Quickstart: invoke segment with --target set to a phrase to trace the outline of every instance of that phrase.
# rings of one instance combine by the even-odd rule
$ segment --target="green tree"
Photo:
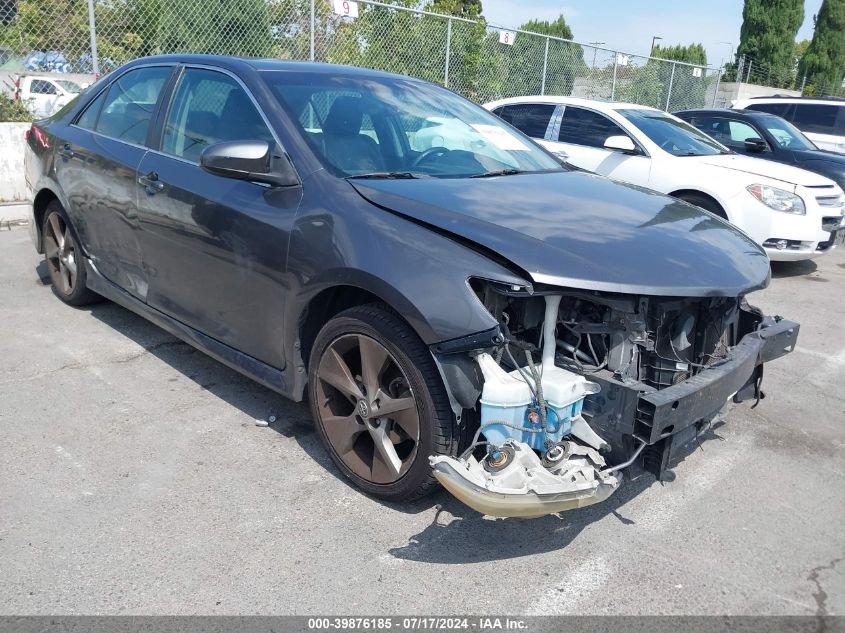
[[[680,45],[666,46],[656,45],[653,50],[652,57],[668,60],[673,60],[703,66],[707,66],[707,60],[706,51],[703,45],[698,43],[687,45]]]
[[[71,64],[82,55],[90,51],[86,0],[19,0],[17,7],[17,15],[10,25],[0,29],[0,47],[9,49],[19,55],[25,55],[33,51],[60,51]]]
[[[177,52],[208,53],[243,56],[264,57],[271,53],[270,25],[266,0],[240,0],[236,3],[229,0],[169,0],[163,5],[158,30],[158,48],[165,53]]]
[[[794,76],[794,64],[793,59],[795,38],[804,18],[804,0],[745,0],[739,46],[737,53],[751,58],[753,64],[766,70],[765,81],[779,85],[790,85]]]
[[[480,0],[435,0],[426,8],[432,11],[438,13],[461,17],[469,19],[476,19],[482,14],[482,4]]]
[[[823,0],[820,11],[816,19],[815,30],[812,40],[801,60],[799,67],[799,76],[806,79],[805,94],[822,94],[837,93],[841,90],[842,80],[845,73],[845,0]]]

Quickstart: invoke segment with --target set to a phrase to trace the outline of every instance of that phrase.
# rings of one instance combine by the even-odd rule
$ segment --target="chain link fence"
[[[714,105],[721,73],[718,69],[633,55],[544,35],[373,1],[321,0],[0,0],[0,71],[104,74],[133,58],[159,53],[188,52],[320,61],[361,66],[404,74],[441,84],[477,102],[528,94],[564,95],[632,102],[669,110]]]

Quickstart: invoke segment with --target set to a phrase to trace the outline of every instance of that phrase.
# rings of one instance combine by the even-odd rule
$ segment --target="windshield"
[[[814,150],[818,149],[807,137],[788,121],[779,118],[771,117],[773,118],[765,117],[760,122],[774,138],[780,147],[789,149],[810,150]]]
[[[444,89],[412,79],[314,73],[296,73],[281,71],[264,71],[262,75],[276,97],[298,125],[299,131],[325,165],[336,174],[346,177],[412,178],[417,177],[466,177],[563,170],[560,163],[528,139],[485,110]]]
[[[704,156],[730,153],[729,149],[685,122],[658,110],[628,109],[622,109],[620,113],[662,149],[676,156]]]
[[[67,92],[75,94],[79,93],[83,90],[80,85],[72,81],[68,80],[54,80],[57,84],[61,86]]]

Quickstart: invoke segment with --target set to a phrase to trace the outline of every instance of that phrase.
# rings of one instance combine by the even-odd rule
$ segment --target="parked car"
[[[841,188],[828,178],[805,170],[739,155],[680,119],[657,109],[633,104],[603,102],[567,97],[548,97],[526,96],[487,103],[485,107],[532,136],[550,150],[580,168],[615,179],[659,191],[703,208],[730,221],[762,245],[772,260],[802,260],[820,256],[835,247],[830,235],[830,217],[838,218],[845,207],[845,197]]]
[[[58,115],[30,127],[26,177],[33,189],[33,240],[44,257],[56,296],[73,306],[105,297],[127,307],[222,362],[296,401],[308,397],[317,431],[338,469],[364,491],[384,499],[412,500],[439,482],[478,511],[501,516],[536,516],[602,501],[619,487],[621,469],[646,467],[662,477],[690,440],[721,415],[728,400],[759,399],[763,364],[794,349],[799,325],[748,306],[745,296],[769,283],[768,258],[749,237],[713,215],[668,197],[565,168],[545,150],[483,109],[440,87],[412,78],[343,66],[179,54],[135,60],[101,80]],[[409,133],[436,117],[463,135],[454,151],[442,146],[413,150]]]
[[[712,109],[677,111],[676,115],[731,149],[739,153],[796,166],[825,176],[836,182],[841,188],[845,188],[845,155],[820,150],[801,132],[786,120],[771,114],[750,110]],[[830,240],[835,244],[842,244],[845,240],[845,208],[841,208],[839,216],[829,216],[824,229],[830,231]]]
[[[60,109],[80,93],[84,89],[77,82],[67,79],[58,79],[50,76],[24,75],[19,78],[19,84],[18,93],[21,100],[36,118],[48,117]]]
[[[770,113],[785,119],[799,129],[820,149],[845,154],[845,99],[831,98],[820,98],[784,97],[772,96],[738,100],[731,107],[740,110],[744,109]]]

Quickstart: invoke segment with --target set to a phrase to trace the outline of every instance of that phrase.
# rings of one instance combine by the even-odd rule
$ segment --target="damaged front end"
[[[792,351],[797,338],[798,323],[764,316],[741,297],[655,297],[525,286],[507,286],[483,280],[471,281],[475,294],[501,325],[496,330],[466,339],[441,343],[433,349],[450,392],[465,440],[457,456],[436,455],[429,458],[436,478],[457,498],[483,514],[506,517],[534,517],[590,505],[607,499],[622,483],[622,469],[649,470],[662,480],[685,445],[722,415],[728,401],[760,400],[763,363]]]

